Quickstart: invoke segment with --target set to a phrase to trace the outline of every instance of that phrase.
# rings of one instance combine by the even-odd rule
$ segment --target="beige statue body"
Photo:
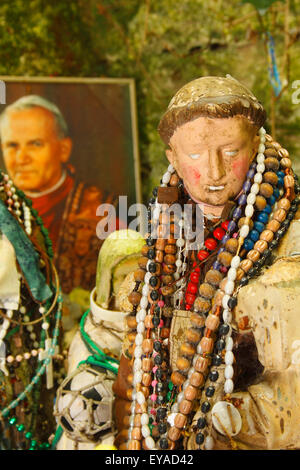
[[[300,329],[298,318],[300,295],[300,257],[298,209],[300,188],[288,152],[268,135],[263,127],[266,115],[262,106],[251,92],[232,77],[201,77],[186,85],[176,93],[159,125],[159,133],[168,147],[166,154],[170,164],[159,188],[154,190],[149,209],[148,233],[141,254],[138,269],[128,275],[123,285],[123,297],[119,301],[120,309],[127,313],[127,327],[117,379],[112,387],[116,397],[114,411],[118,434],[114,443],[119,450],[228,449],[300,449],[299,402]],[[168,210],[173,204],[192,207],[195,212],[199,206],[204,214],[204,225],[198,226],[195,214],[189,227],[196,227],[196,233],[204,228],[204,241],[199,247],[191,244],[186,214],[169,216]]]
[[[83,315],[78,329],[71,343],[68,354],[68,363],[67,376],[58,389],[54,413],[58,424],[55,439],[55,450],[93,450],[97,444],[112,448],[116,432],[112,410],[114,398],[112,388],[116,375],[124,338],[125,322],[125,316],[120,306],[120,301],[126,310],[131,307],[122,285],[127,273],[136,268],[139,252],[144,242],[142,236],[130,230],[121,230],[113,233],[106,239],[99,254],[96,285],[90,296],[90,309]]]

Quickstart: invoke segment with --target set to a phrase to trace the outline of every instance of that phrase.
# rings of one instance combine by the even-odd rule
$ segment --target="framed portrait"
[[[32,200],[34,208],[38,210],[53,242],[54,260],[57,267],[63,293],[84,307],[88,304],[88,296],[95,283],[98,253],[102,243],[96,232],[99,216],[96,211],[100,204],[110,203],[117,209],[119,196],[127,196],[128,205],[141,202],[141,192],[137,129],[135,86],[134,79],[10,77],[1,76],[6,88],[6,104],[0,104],[0,128],[1,146],[0,165],[10,176],[14,184],[24,191]],[[127,222],[117,218],[116,229],[125,228]]]

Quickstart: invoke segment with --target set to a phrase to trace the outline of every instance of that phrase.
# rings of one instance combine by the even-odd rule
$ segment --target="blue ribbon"
[[[276,97],[280,94],[282,87],[278,70],[276,61],[275,50],[274,38],[273,37],[268,31],[267,33],[267,38],[268,36],[267,45],[268,49],[269,67],[268,67],[271,86],[273,87]]]
[[[32,295],[35,300],[39,302],[43,302],[50,298],[53,294],[50,288],[46,283],[45,278],[39,268],[39,257],[32,243],[14,217],[8,210],[4,202],[0,198],[0,231],[6,236],[13,246],[16,256],[19,265],[26,280]]]

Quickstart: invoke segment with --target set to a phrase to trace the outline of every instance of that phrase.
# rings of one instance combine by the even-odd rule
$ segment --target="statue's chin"
[[[195,202],[202,203],[215,206],[220,206],[225,205],[229,198],[228,195],[223,193],[223,191],[215,191],[215,193],[211,192],[207,194],[206,192],[196,194],[190,193],[190,195]]]

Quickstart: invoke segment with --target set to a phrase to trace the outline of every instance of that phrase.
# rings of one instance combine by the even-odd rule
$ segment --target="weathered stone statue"
[[[120,301],[128,309],[130,305],[127,296],[127,291],[123,292],[122,284],[128,272],[136,269],[140,251],[144,241],[141,235],[131,230],[121,230],[113,233],[104,241],[98,260],[96,286],[90,295],[90,308],[82,317],[79,328],[72,341],[68,356],[68,371],[67,376],[58,389],[54,412],[58,425],[52,447],[58,450],[93,450],[97,444],[104,446],[112,446],[116,432],[115,421],[113,413],[113,403],[114,397],[112,389],[116,376],[124,338],[125,322],[125,315],[120,309]]]
[[[114,385],[116,418],[119,432],[114,444],[120,449],[294,449],[300,448],[300,324],[298,320],[300,300],[300,230],[297,212],[300,188],[288,152],[263,129],[266,116],[263,107],[248,89],[229,75],[225,77],[204,77],[190,82],[176,93],[159,125],[159,133],[168,147],[166,154],[170,164],[160,186],[154,189],[149,205],[149,230],[139,263],[139,269],[127,276],[127,290],[132,308],[127,317],[127,332],[117,379]],[[182,213],[169,211],[175,204],[182,209]],[[197,236],[203,229],[204,235],[202,245]],[[199,207],[205,216],[199,218]]]

